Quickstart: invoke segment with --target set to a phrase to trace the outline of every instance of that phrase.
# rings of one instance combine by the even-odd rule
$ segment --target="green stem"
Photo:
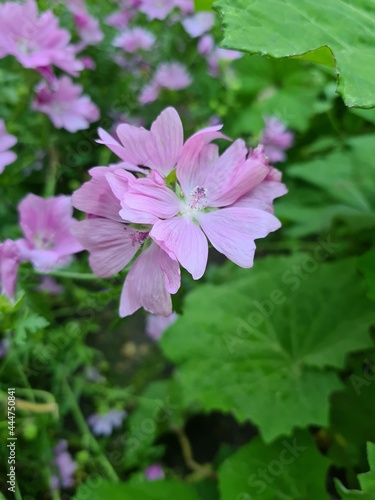
[[[52,271],[48,273],[44,273],[37,271],[35,271],[36,273],[44,276],[48,276],[60,278],[73,279],[87,281],[101,281],[102,279],[95,275],[90,273],[69,272],[65,271]]]
[[[106,473],[109,479],[115,482],[119,482],[119,478],[117,474],[112,465],[102,451],[101,447],[92,434],[83,416],[78,404],[77,405],[76,397],[67,381],[64,380],[63,382],[65,390],[70,400],[71,406],[71,411],[77,425],[80,431],[84,436],[88,436],[88,445],[92,452],[98,455],[98,459]]]
[[[46,197],[52,197],[55,193],[56,184],[57,178],[58,156],[58,152],[54,145],[51,145],[49,149],[49,162],[45,180],[44,195]]]
[[[16,482],[15,497],[16,500],[22,500],[22,497],[19,487],[17,480],[14,482]]]

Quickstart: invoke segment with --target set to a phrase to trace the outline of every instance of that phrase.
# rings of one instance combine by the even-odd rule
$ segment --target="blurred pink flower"
[[[0,245],[0,278],[1,290],[8,298],[13,299],[16,289],[17,284],[18,268],[21,261],[20,253],[16,242],[9,239],[7,239],[2,243]]]
[[[69,45],[70,35],[68,31],[59,27],[59,21],[51,11],[47,11],[38,16],[38,9],[35,0],[27,0],[23,4],[9,1],[0,5],[0,58],[12,55],[26,68],[38,69],[53,65],[75,76],[82,68],[82,63],[76,59],[74,47]]]
[[[47,114],[56,128],[64,128],[70,132],[75,132],[89,127],[90,123],[98,120],[100,115],[99,110],[89,97],[85,95],[81,96],[82,90],[82,86],[73,83],[71,79],[66,76],[62,76],[54,81],[53,85],[50,85],[45,82],[41,82],[36,89],[36,97],[32,105],[33,109]]]
[[[210,35],[203,35],[205,36],[201,37],[198,43],[198,49],[199,53],[205,56],[210,54],[213,52],[215,45],[214,38]]]
[[[164,472],[160,464],[156,463],[146,468],[144,471],[147,481],[151,481],[159,479],[163,479],[165,476]]]
[[[64,287],[57,283],[52,277],[48,276],[44,276],[41,282],[36,289],[39,291],[45,292],[54,295],[58,295],[63,292],[64,288]]]
[[[94,434],[98,436],[107,436],[111,435],[114,429],[121,427],[123,421],[127,415],[126,411],[121,411],[114,409],[110,409],[107,413],[99,414],[94,414],[88,417],[87,422],[93,431]]]
[[[84,0],[67,0],[67,6],[73,15],[73,16],[77,31],[81,39],[83,44],[80,48],[82,48],[88,45],[95,45],[102,41],[104,37],[102,30],[101,32],[99,21],[95,17],[91,16],[87,10]]]
[[[265,127],[262,133],[260,141],[263,146],[264,146],[265,152],[271,162],[273,163],[285,161],[286,157],[285,151],[291,147],[292,147],[294,140],[294,136],[293,132],[289,131],[284,123],[280,121],[277,117],[265,117]]]
[[[164,316],[149,314],[146,319],[146,332],[149,337],[155,341],[159,339],[167,328],[173,324],[177,320],[178,316],[175,312],[168,316]]]
[[[151,79],[151,82],[144,87],[141,92],[138,99],[139,99],[139,103],[143,105],[156,101],[159,96],[161,88],[159,84],[155,81]]]
[[[142,0],[139,7],[139,11],[147,15],[149,20],[157,19],[161,20],[165,19],[168,15],[175,7],[175,0]]]
[[[94,60],[91,57],[87,56],[82,56],[81,59],[80,59],[83,64],[85,69],[92,70],[93,70],[96,68],[96,64]]]
[[[51,465],[54,469],[54,473],[51,477],[51,489],[54,490],[61,488],[68,488],[74,485],[74,474],[77,468],[77,464],[73,460],[71,455],[68,450],[68,444],[66,440],[60,440],[54,449],[54,459]]]
[[[149,31],[139,27],[135,27],[131,29],[124,32],[119,35],[114,39],[113,44],[116,47],[122,48],[125,52],[134,53],[140,50],[150,50],[155,42],[155,36]]]
[[[72,255],[79,252],[83,249],[76,239],[70,234],[70,229],[75,220],[73,217],[73,209],[70,201],[70,197],[62,195],[50,198],[42,198],[33,194],[28,194],[21,202],[18,207],[19,213],[19,223],[24,235],[23,239],[17,240],[17,246],[19,250],[22,261],[30,261],[35,268],[43,272],[47,272],[58,266],[63,266],[68,264]]]
[[[160,248],[150,241],[148,230],[138,230],[128,224],[120,215],[121,205],[113,191],[118,183],[125,190],[128,179],[134,177],[130,173],[120,168],[121,164],[117,166],[105,167],[97,167],[90,170],[92,178],[73,194],[72,203],[78,209],[91,215],[88,219],[77,223],[72,228],[72,232],[85,249],[90,252],[89,262],[94,273],[101,277],[107,277],[118,273],[128,264],[142,247],[149,245],[134,262],[126,278],[121,296],[119,314],[123,317],[131,314],[141,307],[152,313],[166,315],[172,314],[172,306],[170,293],[176,293],[180,285],[180,273],[178,263],[172,259]],[[121,152],[122,146],[102,130],[101,136],[110,149]],[[120,172],[116,178],[112,178],[113,171]],[[123,164],[131,169],[133,165]],[[131,130],[137,128],[129,126]]]
[[[13,151],[9,151],[10,148],[14,146],[17,142],[16,137],[12,135],[7,133],[4,121],[0,119],[0,174],[3,172],[6,166],[12,163],[16,160],[17,156]]]
[[[154,76],[153,80],[161,87],[166,88],[172,90],[179,90],[188,87],[192,82],[191,78],[187,71],[186,67],[182,64],[177,62],[173,62],[169,63],[161,63],[158,67]]]
[[[179,8],[184,14],[190,14],[194,12],[194,8],[195,8],[193,0],[175,0],[175,6]]]
[[[213,28],[215,18],[213,12],[199,12],[191,16],[186,18],[181,22],[186,32],[193,38],[199,37],[208,31],[209,31]]]

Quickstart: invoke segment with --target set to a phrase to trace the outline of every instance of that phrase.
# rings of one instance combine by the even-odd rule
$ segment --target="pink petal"
[[[151,216],[168,219],[176,215],[180,210],[181,203],[176,194],[164,185],[161,185],[149,176],[146,178],[141,178],[129,183],[128,191],[126,197],[123,201],[123,207],[138,210]]]
[[[171,258],[177,258],[181,265],[191,273],[194,279],[198,279],[202,277],[206,268],[208,256],[208,247],[207,240],[200,228],[187,216],[175,217],[169,220],[158,221],[153,227],[150,233],[151,238],[155,241],[168,253]]]
[[[203,230],[214,247],[221,253],[238,265],[245,268],[252,267],[255,250],[255,239],[262,238],[281,227],[279,220],[271,214],[257,209],[230,207],[207,213],[202,212],[196,215],[200,223]]]
[[[232,205],[232,207],[255,208],[273,213],[273,208],[272,204],[275,198],[285,195],[288,191],[284,183],[273,181],[269,181],[265,180],[248,193],[243,196]]]
[[[121,296],[120,305],[120,316],[124,317],[132,314],[141,307],[152,313],[167,316],[172,313],[172,304],[170,295],[168,291],[167,282],[169,289],[178,290],[180,283],[180,273],[178,263],[170,258],[165,253],[160,247],[153,243],[150,247],[140,254],[132,266],[125,281]],[[168,269],[168,278],[165,273],[165,269]],[[169,285],[173,282],[173,286]]]
[[[122,124],[117,127],[116,132],[125,149],[125,151],[123,159],[136,165],[146,165],[149,159],[150,153],[150,149],[152,149],[152,136],[150,132],[141,127],[137,127],[127,124]]]
[[[201,154],[203,149],[212,141],[218,139],[229,139],[220,132],[222,125],[218,125],[204,129],[191,136],[186,142],[182,150],[177,167],[177,177],[185,195],[188,195],[195,187],[199,186],[203,178],[205,180],[210,170],[210,165],[207,166],[201,162],[199,155]],[[213,155],[214,148],[209,150]],[[207,151],[202,154],[207,156]]]
[[[114,153],[120,158],[123,160],[127,160],[127,154],[125,148],[109,134],[104,130],[101,128],[98,129],[98,134],[100,138],[100,139],[96,140],[97,143],[105,145]]]
[[[180,155],[183,145],[183,127],[179,116],[177,112],[174,108],[170,107],[163,111],[153,123],[151,127],[151,132],[153,139],[153,147],[149,151],[150,155],[147,164],[150,168],[154,169],[166,176],[168,175],[175,166]]]
[[[137,238],[138,231],[132,229],[123,224],[113,221],[99,218],[97,219],[88,219],[77,223],[72,226],[71,231],[84,248],[90,252],[90,265],[94,273],[98,276],[104,278],[115,274],[119,272],[129,263],[141,246],[140,242]]]
[[[123,221],[119,214],[121,207],[120,201],[115,196],[106,178],[106,174],[110,172],[109,167],[98,167],[89,171],[93,178],[84,184],[76,191],[72,194],[72,205],[78,209],[89,214],[114,220]]]

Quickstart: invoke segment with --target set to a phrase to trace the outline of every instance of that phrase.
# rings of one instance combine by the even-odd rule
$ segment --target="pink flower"
[[[203,55],[205,56],[210,54],[213,52],[215,45],[214,39],[213,39],[212,35],[205,35],[199,40],[198,45],[198,52]]]
[[[104,36],[102,30],[101,32],[99,21],[88,13],[84,0],[68,0],[67,5],[68,9],[72,12],[74,19],[77,31],[81,39],[83,44],[82,48],[88,45],[95,45],[103,40]]]
[[[45,199],[30,193],[21,202],[18,207],[19,213],[19,221],[24,237],[16,242],[23,261],[30,261],[35,268],[43,272],[47,272],[57,266],[63,266],[69,263],[71,255],[81,251],[82,247],[70,233],[70,229],[75,220],[72,215],[73,211],[70,201],[70,197],[62,195]]]
[[[166,317],[158,315],[150,314],[147,316],[146,323],[146,332],[148,336],[152,339],[156,341],[156,340],[160,339],[165,330],[170,326],[177,320],[178,316],[174,311],[172,314]]]
[[[89,97],[85,95],[81,96],[82,86],[74,84],[70,78],[65,76],[56,79],[52,87],[45,82],[38,85],[36,89],[37,94],[33,104],[33,109],[47,114],[56,128],[64,128],[70,132],[75,132],[89,127],[90,123],[99,120],[99,109],[94,105]]]
[[[8,1],[0,5],[0,58],[12,55],[26,68],[38,69],[53,65],[75,76],[82,68],[82,63],[75,59],[76,54],[73,46],[69,45],[70,35],[68,31],[59,27],[58,20],[51,11],[45,11],[39,18],[35,0],[27,0],[22,4]]]
[[[294,141],[294,134],[286,128],[285,124],[275,117],[265,117],[265,126],[260,141],[264,145],[265,152],[271,162],[275,163],[285,161],[286,158],[285,151],[291,147]]]
[[[170,12],[174,9],[175,5],[175,0],[142,0],[141,4],[139,8],[139,11],[147,15],[149,20],[157,19],[162,20],[166,18]]]
[[[2,293],[5,294],[8,298],[13,299],[16,289],[17,284],[18,268],[21,261],[20,253],[17,244],[13,241],[8,239],[0,244],[0,281]]]
[[[194,1],[192,0],[175,0],[175,6],[179,8],[182,12],[186,14],[190,14],[194,12]]]
[[[49,276],[44,276],[41,282],[36,289],[40,291],[48,293],[52,295],[57,295],[61,294],[64,290],[63,286],[57,283],[54,279]]]
[[[144,471],[147,481],[151,481],[159,479],[163,479],[165,476],[164,472],[160,464],[156,463],[146,468]]]
[[[238,265],[245,268],[252,267],[255,250],[255,239],[262,238],[279,228],[281,224],[268,209],[269,201],[286,192],[285,186],[268,181],[267,177],[272,171],[261,148],[249,152],[242,140],[237,140],[219,157],[217,145],[209,144],[212,140],[223,137],[218,131],[221,126],[211,127],[195,134],[183,146],[183,130],[180,118],[174,108],[167,108],[151,126],[151,132],[122,125],[116,130],[124,148],[110,144],[115,152],[131,163],[146,165],[154,170],[147,178],[127,178],[126,183],[121,184],[121,179],[111,182],[112,188],[116,186],[114,193],[120,200],[122,208],[119,215],[134,223],[152,223],[150,236],[168,255],[171,259],[175,259],[198,280],[204,274],[208,257],[208,239],[216,249]],[[167,176],[175,168],[178,183],[174,193],[161,176]],[[114,172],[113,177],[119,176],[118,172]]]
[[[139,103],[143,105],[156,101],[159,96],[161,88],[159,84],[154,80],[150,80],[152,81],[144,87],[141,92],[138,99],[139,99]]]
[[[122,48],[125,51],[131,53],[135,53],[141,49],[144,50],[150,50],[155,42],[155,38],[153,34],[148,31],[144,29],[139,27],[135,27],[117,36],[113,42],[113,46]]]
[[[208,31],[209,31],[213,28],[215,18],[213,13],[209,12],[199,12],[191,16],[186,18],[181,22],[186,32],[193,38],[199,37]]]
[[[90,172],[92,179],[73,194],[72,202],[75,207],[91,215],[89,219],[79,222],[72,228],[72,232],[80,243],[90,252],[89,262],[94,273],[101,277],[106,277],[116,274],[124,268],[142,248],[143,250],[133,264],[125,281],[120,301],[120,316],[124,317],[131,314],[141,307],[152,313],[167,316],[172,313],[171,293],[176,293],[180,285],[180,273],[178,263],[172,259],[159,247],[150,240],[148,230],[131,227],[119,214],[121,210],[121,204],[113,192],[108,180],[112,181],[111,172],[119,172],[115,180],[123,187],[130,178],[135,178],[129,173],[117,166],[92,168]],[[101,136],[109,141],[110,136],[106,137],[105,133]],[[112,147],[117,148],[116,143],[113,139]]]
[[[17,143],[16,137],[12,135],[7,133],[4,121],[0,119],[0,174],[3,172],[6,166],[12,163],[16,160],[17,156],[14,152],[8,150],[12,147]]]
[[[155,75],[153,80],[161,87],[172,90],[179,90],[188,87],[192,82],[191,78],[188,73],[185,66],[183,64],[175,62],[165,63],[160,64],[156,71]]]

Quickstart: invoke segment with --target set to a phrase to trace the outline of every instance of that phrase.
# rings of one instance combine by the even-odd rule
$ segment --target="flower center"
[[[192,210],[201,210],[205,208],[207,204],[207,191],[208,190],[203,187],[199,186],[195,187],[190,194],[190,199],[188,203],[189,208]]]
[[[145,242],[147,239],[149,235],[149,232],[139,231],[134,231],[136,232],[132,232],[130,236],[132,243],[133,247],[134,245],[138,245],[142,246]]]
[[[39,249],[48,250],[54,247],[55,246],[54,239],[54,234],[50,233],[42,233],[34,236],[34,243],[36,248]]]

